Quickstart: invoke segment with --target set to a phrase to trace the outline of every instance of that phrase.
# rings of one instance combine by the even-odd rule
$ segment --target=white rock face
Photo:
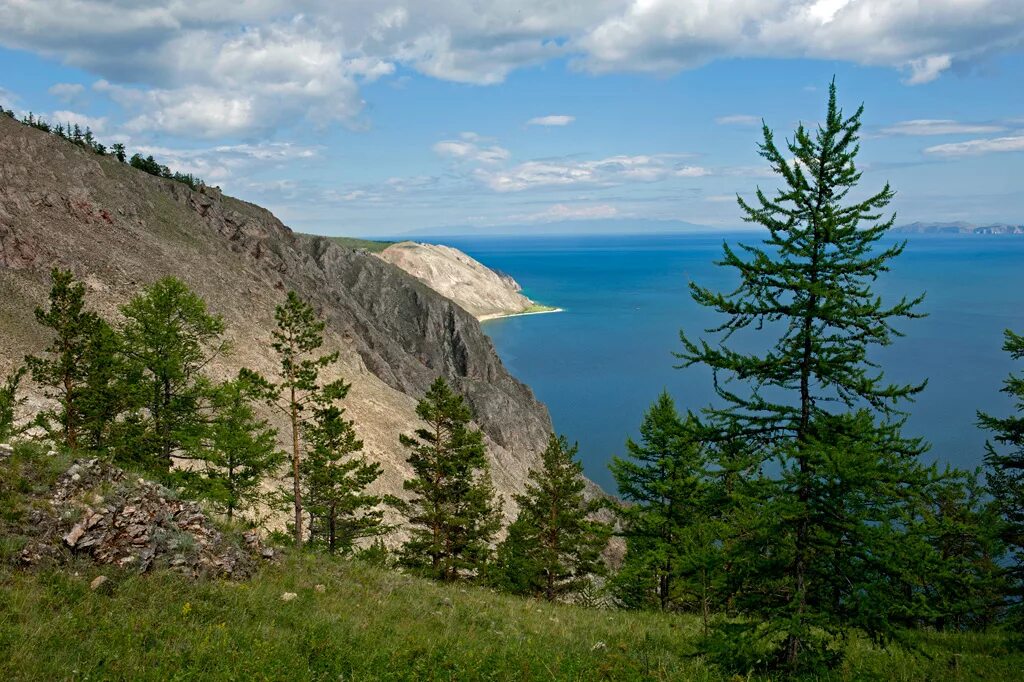
[[[407,242],[392,245],[383,251],[378,256],[417,278],[479,319],[525,312],[536,304],[521,293],[519,284],[509,276],[497,273],[459,250],[448,246]]]

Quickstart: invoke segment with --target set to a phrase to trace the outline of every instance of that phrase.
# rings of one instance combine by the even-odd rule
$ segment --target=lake
[[[623,453],[626,436],[635,436],[644,412],[662,389],[671,392],[681,410],[697,410],[716,400],[706,368],[674,369],[680,327],[695,336],[719,319],[691,301],[687,286],[690,280],[720,290],[735,284],[734,273],[712,263],[720,255],[722,241],[757,241],[756,233],[724,234],[505,238],[446,237],[431,241],[453,245],[493,268],[513,275],[535,301],[564,308],[564,312],[502,319],[483,324],[507,367],[549,407],[556,430],[579,443],[586,474],[609,491],[615,487],[605,465],[613,455]],[[975,427],[976,409],[1002,414],[1012,409],[1009,400],[998,391],[1014,364],[1001,349],[1003,329],[1024,330],[1024,236],[912,236],[905,252],[876,285],[884,299],[927,293],[922,309],[929,317],[900,323],[906,336],[874,354],[891,380],[913,382],[928,378],[928,386],[912,405],[905,434],[923,436],[933,445],[925,459],[971,468],[980,464],[986,435]]]

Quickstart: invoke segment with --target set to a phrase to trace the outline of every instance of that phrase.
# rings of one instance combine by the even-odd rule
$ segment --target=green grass
[[[116,679],[481,680],[735,680],[767,678],[724,678],[694,655],[701,628],[697,617],[603,610],[548,604],[500,594],[478,587],[440,585],[361,562],[293,552],[277,564],[268,564],[250,581],[192,580],[163,569],[142,575],[75,560],[64,566],[25,571],[0,562],[0,680]],[[845,666],[821,680],[1016,680],[1024,657],[1007,653],[1001,634],[917,634],[921,655],[898,648],[884,650],[854,638]],[[0,505],[8,511],[7,530],[25,520],[66,461],[22,448],[16,456],[0,464]],[[94,592],[88,584],[101,573],[110,579]],[[280,600],[285,591],[299,595],[291,602]]]
[[[332,241],[343,247],[351,249],[364,249],[373,253],[378,253],[398,242],[372,240],[348,237],[327,237]]]

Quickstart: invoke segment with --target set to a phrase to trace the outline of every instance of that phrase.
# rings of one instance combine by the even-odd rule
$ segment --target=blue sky
[[[0,105],[91,126],[100,139],[153,155],[176,170],[194,172],[228,192],[268,207],[295,229],[326,234],[386,235],[439,226],[461,226],[469,233],[522,224],[539,226],[574,221],[682,220],[724,229],[739,225],[734,195],[776,186],[756,153],[761,118],[781,136],[820,117],[829,80],[835,76],[845,108],[866,104],[862,157],[865,191],[892,182],[900,221],[1023,222],[1024,218],[1024,3],[1019,0],[719,0],[631,0],[364,2],[253,0],[230,3],[210,1],[0,0]]]

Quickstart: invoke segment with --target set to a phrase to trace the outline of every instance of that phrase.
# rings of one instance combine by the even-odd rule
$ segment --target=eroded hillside
[[[326,348],[342,354],[336,371],[353,384],[346,406],[369,455],[384,466],[380,489],[397,494],[408,471],[397,436],[416,427],[414,405],[433,379],[442,374],[468,397],[489,445],[495,484],[506,499],[506,516],[514,512],[509,495],[519,489],[552,427],[547,411],[527,387],[509,375],[473,315],[398,268],[366,252],[343,248],[327,239],[294,233],[266,210],[207,188],[196,192],[181,184],[151,176],[108,157],[102,157],[47,134],[0,116],[0,372],[9,371],[27,353],[40,351],[45,341],[31,311],[46,298],[51,267],[69,268],[88,284],[90,304],[109,319],[116,320],[119,306],[146,284],[169,274],[180,278],[207,300],[212,310],[225,316],[233,352],[210,368],[214,377],[226,377],[246,365],[272,376],[276,366],[269,347],[274,307],[291,288],[314,304],[327,321]]]

